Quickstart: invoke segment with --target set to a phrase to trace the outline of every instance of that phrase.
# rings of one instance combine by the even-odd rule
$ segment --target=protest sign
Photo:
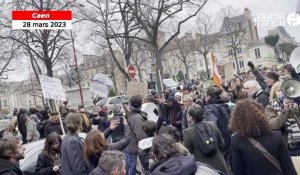
[[[44,98],[46,98],[61,101],[66,101],[65,93],[64,92],[61,81],[58,79],[46,76],[40,75],[39,76],[42,91]]]
[[[107,75],[98,73],[100,74],[98,74],[95,75],[92,81],[90,90],[93,94],[98,96],[101,97],[107,98],[107,97],[109,93],[109,89],[112,85],[112,82]]]
[[[126,94],[129,98],[134,95],[138,95],[139,94],[143,96],[147,94],[148,92],[148,85],[147,83],[139,82],[128,82],[127,89],[127,94]]]

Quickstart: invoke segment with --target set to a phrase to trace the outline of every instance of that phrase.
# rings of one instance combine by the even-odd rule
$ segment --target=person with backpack
[[[189,119],[190,123],[193,123],[194,125],[184,130],[183,135],[184,144],[187,148],[191,154],[195,155],[195,160],[201,162],[208,164],[214,168],[226,174],[230,174],[224,158],[220,151],[225,145],[221,134],[215,123],[210,121],[210,122],[203,121],[204,119],[204,113],[201,107],[196,105],[192,105],[188,111]]]
[[[206,117],[206,121],[213,121],[217,126],[221,133],[225,143],[225,147],[221,150],[225,152],[229,150],[230,146],[231,138],[231,132],[228,127],[229,123],[229,116],[230,111],[229,107],[221,97],[223,91],[221,88],[217,87],[211,87],[207,89],[206,96],[206,104],[204,108],[205,115]]]

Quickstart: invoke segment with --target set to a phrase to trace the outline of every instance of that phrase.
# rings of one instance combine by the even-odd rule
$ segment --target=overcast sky
[[[252,15],[253,19],[257,19],[261,14],[263,14],[284,13],[285,19],[290,14],[296,12],[297,0],[209,0],[208,4],[204,7],[204,11],[216,14],[221,8],[232,5],[235,8],[240,9],[241,13],[243,11],[246,6],[252,13]],[[300,44],[300,24],[297,26],[291,27],[290,25],[286,24],[285,28],[288,33],[293,37],[295,37],[296,41]],[[267,35],[267,31],[275,28],[274,26],[264,27],[262,27],[258,26],[258,31],[260,39],[261,38]],[[297,4],[300,5],[300,3]]]
[[[236,9],[239,9],[242,14],[245,7],[251,10],[253,19],[257,19],[259,15],[263,14],[268,15],[275,13],[284,13],[285,19],[291,13],[295,13],[296,10],[297,0],[209,0],[203,10],[206,13],[212,14],[216,16],[218,11],[222,8],[228,6],[232,6]],[[289,34],[296,39],[297,42],[300,43],[300,24],[293,27],[287,24],[284,27]],[[9,77],[10,81],[15,80],[20,80],[25,78],[29,75],[27,71],[25,71],[29,68],[24,67],[17,71],[18,72],[11,73]],[[94,44],[86,43],[86,39],[83,39],[83,43],[79,47],[81,51],[86,51],[82,54],[93,54],[95,49],[89,48]],[[267,31],[275,28],[274,26],[270,26],[264,27],[258,26],[258,30],[259,38],[262,38],[267,35]],[[190,29],[190,25],[196,21],[193,20],[192,22],[186,24]],[[183,27],[186,29],[182,31],[187,31],[187,27]],[[218,21],[222,21],[219,18]],[[79,36],[82,37],[84,36]]]

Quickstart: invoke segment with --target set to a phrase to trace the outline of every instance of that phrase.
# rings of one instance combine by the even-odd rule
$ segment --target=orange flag
[[[221,75],[220,77],[217,67],[216,59],[212,51],[211,55],[212,61],[212,69],[211,67],[212,72],[214,85],[216,85],[220,87],[222,87]]]

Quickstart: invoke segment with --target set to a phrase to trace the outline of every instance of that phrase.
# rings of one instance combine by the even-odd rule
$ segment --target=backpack
[[[215,154],[218,148],[217,140],[216,136],[212,127],[209,123],[205,122],[200,122],[202,123],[198,123],[202,126],[195,125],[196,134],[199,136],[195,138],[196,142],[196,147],[200,148],[201,151],[203,155],[207,156],[211,156]]]
[[[229,129],[229,128],[230,109],[227,104],[211,104],[206,106],[207,109],[211,109],[216,117],[217,120],[216,123],[217,126],[220,131],[225,143],[225,145],[224,149],[228,149],[230,148],[231,140],[231,132]]]
[[[6,130],[5,128],[1,130],[0,131],[0,139],[2,139],[4,134]]]

